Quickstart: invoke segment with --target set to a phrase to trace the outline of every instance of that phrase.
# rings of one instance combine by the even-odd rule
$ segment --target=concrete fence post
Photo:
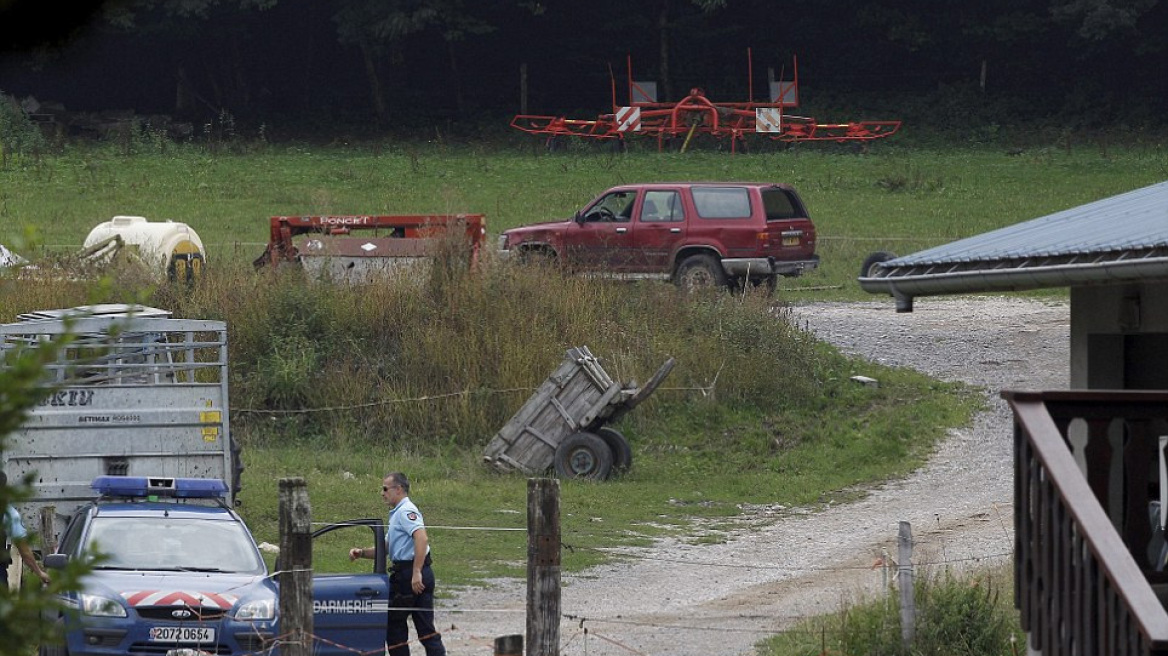
[[[900,598],[902,641],[906,648],[910,647],[914,641],[916,616],[915,609],[914,580],[912,562],[913,547],[910,523],[902,520],[899,524],[898,547],[898,583],[900,591]]]

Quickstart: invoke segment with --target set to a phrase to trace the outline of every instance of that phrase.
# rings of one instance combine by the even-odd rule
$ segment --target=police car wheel
[[[556,447],[553,463],[557,475],[564,478],[579,478],[595,480],[605,480],[611,474],[614,456],[612,451],[601,437],[591,432],[582,432],[571,435]]]
[[[609,427],[602,427],[597,432],[598,436],[603,440],[613,453],[613,472],[620,473],[628,471],[632,466],[633,455],[630,443],[622,433]]]

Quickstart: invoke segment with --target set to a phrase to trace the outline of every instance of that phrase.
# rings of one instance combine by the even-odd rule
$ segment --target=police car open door
[[[385,567],[384,519],[360,519],[330,525],[313,532],[313,595],[314,633],[318,638],[313,647],[314,655],[352,656],[356,654],[380,653],[384,649],[389,601],[389,579]],[[349,548],[360,545],[377,545],[374,560],[361,559],[351,563],[348,559]],[[348,566],[348,571],[337,573],[323,573],[336,567],[327,564],[341,562]]]

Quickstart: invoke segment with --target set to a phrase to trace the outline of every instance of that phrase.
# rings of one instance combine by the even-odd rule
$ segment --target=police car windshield
[[[84,547],[86,551],[104,553],[105,559],[97,565],[97,569],[250,573],[261,573],[264,567],[251,538],[242,525],[236,522],[159,516],[145,517],[99,517],[93,519]]]

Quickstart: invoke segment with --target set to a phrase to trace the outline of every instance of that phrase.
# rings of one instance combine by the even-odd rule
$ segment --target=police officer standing
[[[445,656],[446,652],[439,632],[435,629],[433,612],[435,579],[432,569],[428,538],[421,513],[408,496],[410,485],[405,473],[395,472],[384,477],[381,496],[390,509],[386,539],[388,555],[391,562],[391,600],[386,636],[389,656],[409,656],[407,617],[412,617],[417,635],[425,650],[427,656]],[[350,559],[374,558],[374,548],[354,548],[349,551]],[[410,610],[393,610],[405,607]]]
[[[15,544],[24,562],[37,576],[43,583],[48,584],[50,580],[49,576],[36,560],[28,541],[29,534],[25,528],[18,513],[15,508],[6,504],[0,517],[0,542],[3,542],[3,551],[0,555],[0,570],[4,573],[3,584],[7,586],[8,578],[8,567],[11,563],[11,546]],[[0,470],[0,486],[7,486],[7,474]]]

